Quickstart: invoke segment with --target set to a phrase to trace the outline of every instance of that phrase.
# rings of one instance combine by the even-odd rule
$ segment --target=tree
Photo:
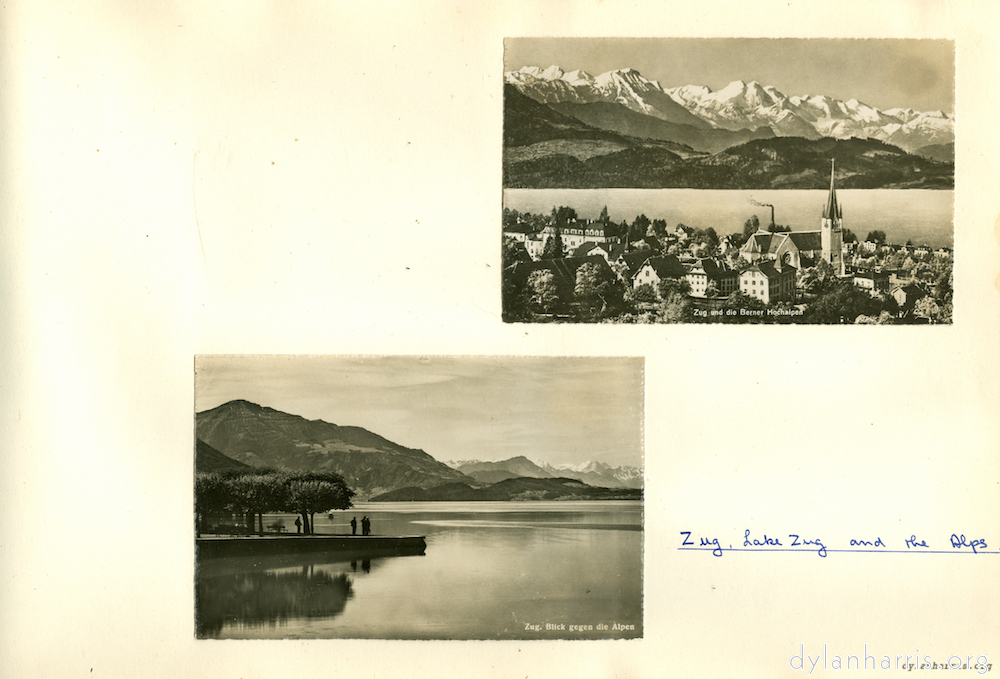
[[[877,324],[875,325],[891,324],[895,324],[895,316],[888,311],[882,310],[878,316],[860,315],[854,320],[855,324]]]
[[[645,237],[651,224],[650,219],[643,214],[639,214],[635,219],[629,228],[628,235],[628,239],[631,241],[636,241]]]
[[[610,221],[610,219],[607,205],[605,205],[602,210],[599,217],[599,221],[604,224],[608,224]]]
[[[858,240],[856,235],[849,229],[844,228],[842,234],[842,243],[854,243]]]
[[[543,313],[549,313],[559,305],[558,291],[553,273],[547,270],[535,270],[528,276],[527,287],[530,304]]]
[[[884,245],[886,241],[886,235],[884,231],[878,230],[873,230],[868,233],[865,240],[868,242],[874,242],[880,245]]]
[[[553,235],[546,239],[540,259],[557,259],[566,257],[566,251],[561,236],[561,230],[557,227]]]
[[[579,267],[576,274],[576,281],[574,292],[577,301],[591,308],[599,301],[601,305],[599,313],[602,314],[606,312],[611,302],[611,294],[616,288],[614,275],[609,269],[590,262],[588,262]]]
[[[283,489],[284,479],[280,471],[269,469],[260,469],[255,473],[246,473],[232,477],[229,481],[231,500],[230,508],[241,512],[249,517],[248,526],[252,526],[257,518],[257,532],[263,533],[263,512],[281,510],[285,500]]]
[[[943,306],[938,304],[932,296],[925,296],[918,300],[915,305],[913,312],[915,316],[926,318],[932,324],[951,323],[951,305],[949,304]]]
[[[708,282],[705,292],[705,296],[709,298],[714,298],[719,296],[720,290],[717,281],[713,279]]]
[[[810,323],[825,323],[829,324],[848,323],[854,323],[858,315],[874,316],[878,317],[883,309],[883,303],[849,282],[836,282],[813,302],[808,305],[803,318]]]
[[[519,320],[526,315],[526,288],[524,278],[515,274],[516,266],[523,261],[525,252],[521,243],[511,238],[505,238],[502,250],[502,270],[501,274],[502,294],[502,310],[504,321],[510,321]]]
[[[654,303],[658,300],[657,291],[651,283],[645,283],[638,286],[634,289],[633,297],[637,302],[646,303]]]
[[[739,290],[735,290],[728,297],[722,307],[724,314],[722,318],[724,322],[763,323],[769,319],[762,315],[747,315],[741,314],[741,310],[750,310],[757,311],[766,309],[766,304],[758,298],[747,294]]]
[[[303,533],[308,534],[314,533],[313,516],[318,511],[327,511],[333,509],[346,509],[352,506],[351,499],[355,492],[349,488],[340,475],[332,472],[311,472],[294,473],[287,478],[285,484],[285,510],[299,513],[303,520]]]
[[[690,290],[690,284],[684,279],[663,278],[659,284],[659,293],[662,300],[661,304],[660,315],[662,321],[668,323],[678,323],[690,321],[693,315],[692,304],[688,297]]]
[[[551,215],[553,224],[557,227],[563,227],[574,221],[576,221],[578,217],[575,209],[565,206],[561,206],[557,208],[553,207]]]
[[[759,219],[756,215],[752,215],[744,224],[742,235],[744,242],[753,234],[759,230],[760,224]]]
[[[821,259],[816,262],[815,266],[801,269],[797,272],[797,287],[801,290],[813,294],[819,294],[828,289],[837,280],[836,273],[830,263]]]
[[[712,250],[714,250],[718,248],[720,244],[720,239],[717,233],[713,227],[709,227],[703,231],[704,243]]]
[[[208,513],[213,512],[229,512],[243,515],[247,533],[254,529],[256,515],[267,511],[278,510],[281,503],[280,494],[276,494],[271,491],[281,484],[277,470],[265,467],[248,470],[242,469],[223,469],[208,473],[197,474],[195,485],[195,500],[198,517],[199,532],[208,531]]]
[[[215,511],[221,511],[225,509],[229,500],[228,489],[223,475],[217,472],[201,473],[196,475],[195,486],[195,506],[197,518],[196,522],[198,534],[208,531],[208,513]]]
[[[502,274],[502,311],[503,319],[508,322],[520,320],[527,316],[528,293],[526,284],[523,278],[514,275],[512,271],[505,268]]]
[[[302,514],[307,533],[311,532],[312,514],[320,510],[349,508],[354,494],[340,475],[330,472],[289,473],[271,468],[257,468],[252,470],[230,469],[197,475],[195,486],[195,497],[200,531],[207,531],[207,514],[212,511],[238,512],[245,515],[248,533],[256,523],[258,532],[264,532],[262,513],[274,511],[291,511]]]
[[[523,256],[522,253],[523,246],[520,242],[510,237],[503,238],[502,253],[502,267],[506,269],[521,261]]]
[[[504,207],[502,213],[502,224],[505,229],[518,225],[521,220],[521,215],[517,210],[506,207]]]

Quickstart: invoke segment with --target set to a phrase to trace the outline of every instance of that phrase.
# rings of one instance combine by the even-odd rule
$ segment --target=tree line
[[[243,514],[247,519],[248,531],[264,533],[263,514],[269,512],[288,512],[298,514],[302,519],[304,534],[313,534],[313,514],[334,509],[347,509],[354,505],[351,500],[355,494],[340,475],[332,472],[290,472],[269,468],[255,468],[250,470],[228,469],[196,474],[195,497],[198,532],[208,532],[208,512],[229,512]]]

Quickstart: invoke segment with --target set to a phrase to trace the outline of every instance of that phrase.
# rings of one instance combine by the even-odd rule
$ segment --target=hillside
[[[508,479],[518,477],[551,478],[551,474],[525,457],[518,456],[502,461],[469,461],[453,463],[450,466],[482,483],[495,483]]]
[[[196,415],[197,438],[231,459],[253,466],[267,466],[296,471],[330,471],[341,474],[362,500],[393,489],[412,486],[428,487],[450,482],[475,483],[473,479],[439,462],[422,450],[407,448],[362,428],[336,425],[320,420],[311,420],[237,399]]]
[[[479,482],[490,484],[517,477],[544,478],[563,477],[581,481],[591,486],[610,488],[641,488],[643,483],[643,474],[639,468],[632,466],[615,467],[601,462],[591,461],[572,466],[564,465],[556,467],[544,462],[536,463],[523,456],[519,456],[499,461],[485,461],[474,460],[445,462],[450,466],[475,479]]]
[[[662,120],[656,117],[633,111],[620,104],[604,102],[595,102],[587,104],[561,103],[549,104],[551,109],[572,117],[592,127],[615,132],[624,136],[673,142],[690,147],[692,151],[713,153],[754,139],[775,137],[774,132],[767,125],[754,130],[731,131],[723,129],[707,129]]]
[[[592,127],[571,116],[564,115],[546,105],[537,102],[523,95],[507,84],[504,88],[504,147],[523,146],[554,139],[565,140],[586,140],[607,142],[612,148],[625,148],[631,144],[616,133]]]
[[[635,489],[593,487],[576,480],[567,478],[550,478],[546,479],[518,477],[502,481],[483,488],[473,488],[464,484],[444,484],[440,486],[427,488],[403,488],[374,497],[373,501],[395,502],[404,501],[521,501],[544,500],[548,501],[593,500],[642,500],[642,491]]]
[[[947,161],[949,146],[923,146],[923,155],[911,154],[885,140],[857,138],[776,136],[766,125],[751,131],[701,128],[637,112],[617,102],[564,100],[548,105],[527,97],[509,84],[504,89],[504,135],[503,184],[505,188],[649,188],[750,189],[821,189],[829,185],[829,159],[836,156],[839,186],[846,188],[911,188],[952,189],[954,184],[954,163]],[[932,116],[920,116],[909,123],[946,120]]]
[[[829,186],[829,158],[836,158],[838,188],[903,188],[952,189],[954,185],[954,164],[909,154],[896,147],[874,140],[824,138],[813,140],[791,137],[753,140],[709,156],[683,158],[665,149],[648,144],[580,159],[565,150],[516,162],[508,153],[504,163],[504,186],[509,188],[681,188],[722,189],[821,189]]]
[[[196,443],[195,469],[197,473],[203,473],[216,471],[224,469],[250,469],[249,465],[240,462],[225,455],[199,438]]]

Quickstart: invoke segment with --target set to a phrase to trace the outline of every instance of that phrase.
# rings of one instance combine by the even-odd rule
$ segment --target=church
[[[823,212],[819,230],[813,231],[772,232],[762,229],[751,235],[740,249],[740,254],[747,260],[752,263],[764,260],[776,261],[780,266],[791,266],[798,270],[815,266],[820,259],[831,264],[836,275],[841,276],[845,275],[845,264],[842,250],[843,234],[843,220],[842,209],[836,198],[834,165],[831,160],[831,176],[829,193]]]

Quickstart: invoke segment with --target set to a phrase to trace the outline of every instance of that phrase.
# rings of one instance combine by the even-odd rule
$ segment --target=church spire
[[[835,188],[835,159],[831,159],[831,172],[830,189],[827,204],[824,210],[823,218],[828,219],[837,219],[842,217],[841,210],[837,202]]]

